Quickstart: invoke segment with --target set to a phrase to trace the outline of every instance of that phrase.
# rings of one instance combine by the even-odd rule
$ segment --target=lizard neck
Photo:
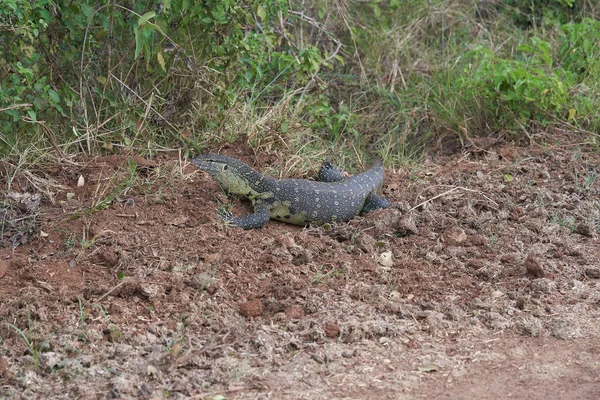
[[[273,192],[275,185],[275,180],[256,171],[245,164],[239,162],[239,164],[230,166],[226,173],[225,180],[222,184],[230,193],[242,195],[252,198],[268,192]]]

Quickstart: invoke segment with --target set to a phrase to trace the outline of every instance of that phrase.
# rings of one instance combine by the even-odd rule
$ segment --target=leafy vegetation
[[[394,164],[416,159],[428,143],[487,135],[510,135],[518,139],[552,125],[588,133],[593,141],[597,139],[600,66],[600,7],[583,0],[548,0],[492,2],[441,0],[346,2],[263,0],[209,0],[201,2],[186,0],[155,0],[118,4],[105,0],[73,2],[62,0],[0,0],[0,156],[8,161],[25,155],[31,163],[69,154],[131,151],[145,155],[184,147],[186,154],[196,152],[213,142],[245,140],[258,151],[283,151],[309,160],[331,151],[354,162],[377,155]]]

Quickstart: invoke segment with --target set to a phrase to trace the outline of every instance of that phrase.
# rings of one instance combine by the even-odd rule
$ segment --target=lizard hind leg
[[[390,207],[391,203],[386,199],[374,193],[370,193],[367,197],[363,206],[362,213],[369,212],[380,208],[385,209]]]
[[[317,179],[322,182],[338,182],[344,180],[345,178],[344,174],[336,167],[335,167],[331,161],[327,158],[319,170],[317,175]]]

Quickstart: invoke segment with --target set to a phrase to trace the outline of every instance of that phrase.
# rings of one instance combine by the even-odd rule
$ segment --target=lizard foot
[[[229,226],[236,226],[233,222],[234,218],[232,213],[227,208],[223,207],[222,207],[218,209],[217,210],[217,214],[224,223]]]

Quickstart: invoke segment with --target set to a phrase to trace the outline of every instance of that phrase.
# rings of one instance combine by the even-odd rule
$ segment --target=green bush
[[[49,0],[32,1],[28,0],[2,0],[0,7],[0,72],[0,111],[0,129],[7,135],[14,132],[14,123],[19,121],[23,115],[35,123],[39,114],[44,114],[47,109],[55,110],[64,115],[59,95],[51,79],[51,68],[45,62],[43,53],[45,46],[35,44],[41,42],[51,20],[51,14],[49,10]]]
[[[470,62],[471,70],[466,72],[462,79],[463,85],[469,89],[468,94],[483,99],[483,104],[497,116],[497,128],[515,128],[536,121],[546,124],[555,117],[562,118],[566,116],[565,112],[571,104],[569,90],[576,80],[576,74],[554,65],[550,43],[532,36],[529,41],[517,47],[514,58],[504,58],[487,48],[479,47],[469,53],[467,58]]]
[[[580,23],[569,23],[562,26],[561,30],[563,34],[560,38],[559,42],[560,46],[559,50],[563,68],[578,75],[578,81],[585,79],[587,75],[592,74],[595,79],[600,78],[600,21],[589,19],[585,19]]]
[[[169,131],[174,138],[185,123],[201,130],[214,129],[232,104],[246,101],[272,103],[291,87],[305,84],[325,64],[319,50],[315,46],[295,47],[275,31],[273,21],[286,20],[288,3],[283,0],[209,0],[198,2],[187,0],[153,0],[146,2],[131,2],[128,8],[108,0],[85,0],[78,2],[63,0],[0,0],[0,87],[0,127],[6,135],[3,144],[13,147],[19,137],[31,135],[27,122],[43,121],[46,125],[69,126],[60,137],[63,142],[85,137],[90,151],[99,145],[109,148],[112,141],[131,145],[138,137],[141,122],[156,121],[154,130]],[[169,121],[166,110],[177,108],[178,115],[183,115],[192,103],[199,103],[201,115],[189,114],[187,119],[179,119],[179,125]]]
[[[509,14],[516,25],[522,29],[527,29],[541,26],[545,17],[549,17],[564,23],[570,20],[578,7],[577,0],[529,0],[525,1],[519,0],[506,0],[497,3],[499,8],[503,9],[507,9]],[[583,2],[580,0],[579,3]]]

